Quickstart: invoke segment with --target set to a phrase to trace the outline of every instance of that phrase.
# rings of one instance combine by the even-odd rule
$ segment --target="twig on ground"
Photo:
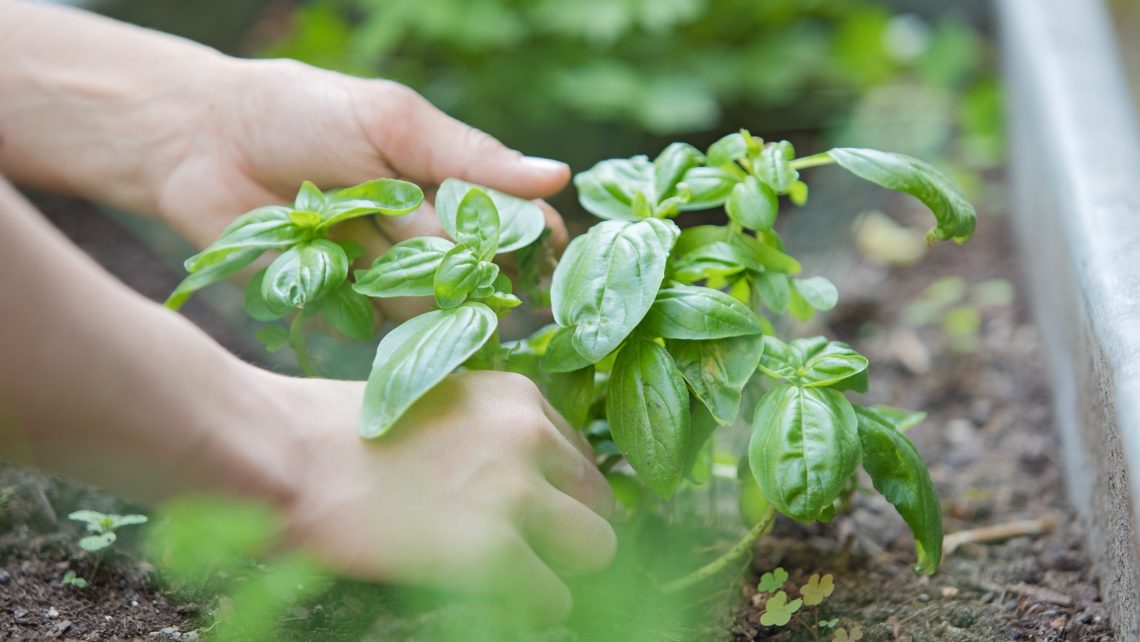
[[[986,543],[1002,541],[1015,537],[1040,535],[1051,532],[1056,525],[1059,518],[1052,514],[1036,520],[1025,520],[955,532],[945,535],[943,542],[943,558],[947,557],[962,545],[970,543]]]

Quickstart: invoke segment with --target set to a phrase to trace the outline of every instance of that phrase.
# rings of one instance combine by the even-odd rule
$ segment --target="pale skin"
[[[525,378],[500,372],[453,375],[402,418],[389,436],[368,443],[355,436],[363,386],[354,382],[292,378],[253,367],[228,353],[188,321],[127,289],[64,239],[4,179],[0,182],[0,456],[77,478],[139,501],[156,502],[189,491],[215,492],[268,502],[283,514],[290,544],[314,555],[335,572],[359,578],[440,587],[507,598],[542,620],[562,620],[571,606],[561,574],[598,571],[608,565],[617,546],[608,519],[614,500],[586,445]],[[57,7],[0,1],[0,175],[16,183],[88,197],[163,220],[201,247],[239,214],[260,205],[287,201],[304,178],[328,189],[382,176],[406,177],[428,189],[453,176],[536,200],[558,191],[569,181],[565,164],[527,157],[446,116],[406,87],[384,81],[356,79],[286,61],[249,61],[230,58],[194,43]],[[376,252],[402,239],[440,231],[429,203],[407,218],[382,218],[380,234],[360,236]],[[544,205],[556,245],[565,244],[565,229],[556,213]],[[383,312],[406,317],[407,307]]]

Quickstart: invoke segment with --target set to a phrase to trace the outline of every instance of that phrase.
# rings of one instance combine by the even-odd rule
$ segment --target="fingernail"
[[[524,156],[521,161],[530,168],[536,171],[544,173],[567,172],[569,168],[566,163],[552,159],[540,157]]]

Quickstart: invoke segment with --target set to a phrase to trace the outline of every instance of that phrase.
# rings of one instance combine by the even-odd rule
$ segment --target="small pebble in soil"
[[[940,593],[943,598],[952,598],[958,595],[959,591],[958,587],[949,586],[945,586],[940,589]]]
[[[46,614],[49,619],[53,619],[59,617],[59,611],[54,607],[50,607]]]

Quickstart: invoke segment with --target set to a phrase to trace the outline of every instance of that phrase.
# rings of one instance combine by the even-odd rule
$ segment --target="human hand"
[[[498,371],[454,374],[421,399],[382,440],[361,441],[354,430],[364,386],[351,382],[273,377],[274,397],[284,403],[282,417],[299,437],[294,465],[297,492],[285,510],[291,540],[339,573],[361,578],[429,586],[491,596],[545,622],[564,619],[570,607],[570,595],[556,573],[596,572],[607,566],[615,553],[616,539],[607,521],[613,509],[613,494],[595,466],[587,443],[547,404],[529,379]]]
[[[199,246],[207,245],[239,213],[269,203],[290,201],[301,181],[308,178],[324,189],[354,184],[378,177],[400,177],[421,185],[430,196],[441,181],[452,176],[526,198],[542,198],[563,189],[569,178],[569,167],[557,161],[527,157],[507,148],[492,137],[448,117],[407,87],[388,81],[359,79],[286,60],[240,61],[227,59],[211,77],[209,107],[185,128],[189,144],[182,148],[158,191],[158,209],[167,220]],[[378,219],[380,235],[364,220],[348,226],[347,234],[376,256],[404,238],[443,233],[429,201],[411,215]],[[556,249],[566,245],[566,230],[557,212],[541,201]]]

